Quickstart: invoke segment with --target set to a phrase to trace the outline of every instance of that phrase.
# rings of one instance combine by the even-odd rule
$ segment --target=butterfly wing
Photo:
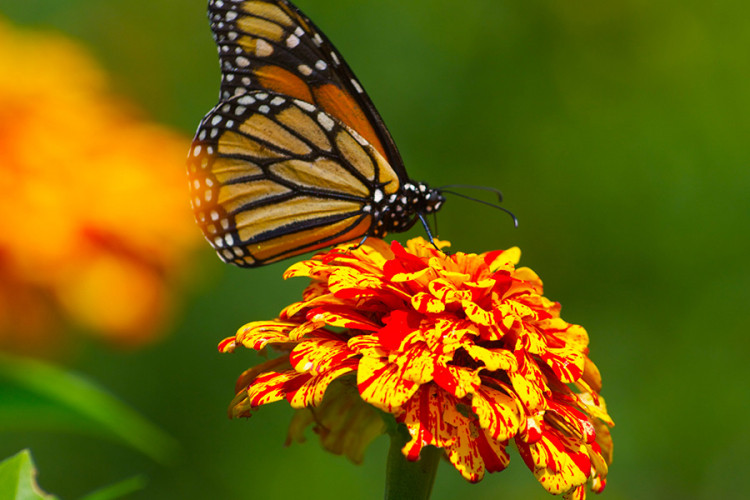
[[[209,0],[209,17],[213,34],[218,47],[222,72],[221,99],[225,100],[233,96],[256,90],[268,90],[313,104],[352,129],[369,142],[389,163],[397,173],[402,184],[408,179],[398,150],[380,115],[345,61],[323,33],[294,6],[285,0],[255,0],[251,1]]]
[[[286,0],[209,0],[209,20],[218,47],[222,73],[220,103],[201,121],[188,161],[193,206],[199,225],[222,259],[243,267],[257,266],[367,235],[381,236],[390,231],[403,231],[412,225],[419,214],[437,210],[444,200],[438,191],[408,180],[399,152],[375,107],[339,53],[310,20]]]
[[[319,248],[355,239],[371,232],[374,218],[372,201],[393,195],[399,189],[398,174],[374,146],[337,118],[311,103],[282,94],[259,89],[234,96],[218,104],[201,122],[188,159],[188,169],[193,206],[197,222],[222,259],[242,267],[259,266]]]

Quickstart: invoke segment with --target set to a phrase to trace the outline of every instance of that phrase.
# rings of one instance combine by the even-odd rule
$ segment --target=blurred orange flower
[[[521,252],[516,248],[479,254],[444,254],[420,237],[409,241],[406,248],[371,237],[357,250],[346,244],[289,267],[284,277],[306,276],[312,279],[301,300],[284,309],[277,320],[249,323],[219,345],[220,351],[231,352],[239,345],[258,351],[271,344],[285,354],[241,375],[230,411],[233,416],[248,416],[254,407],[284,399],[297,409],[314,408],[319,432],[343,425],[356,428],[349,411],[337,421],[331,417],[329,388],[342,392],[333,382],[351,386],[364,402],[390,415],[407,427],[412,438],[401,451],[410,460],[417,460],[426,445],[442,448],[448,459],[467,481],[478,481],[488,472],[504,470],[510,458],[506,450],[512,440],[526,464],[548,492],[583,499],[587,482],[596,492],[603,490],[613,447],[608,428],[614,425],[599,394],[602,378],[588,355],[588,335],[583,327],[565,322],[560,316],[560,305],[544,297],[540,278],[529,268],[516,268]],[[374,428],[368,415],[367,429]]]
[[[128,104],[114,97],[107,89],[106,77],[80,46],[60,35],[16,30],[0,19],[0,262],[0,347],[28,350],[55,343],[63,322],[70,322],[119,344],[137,345],[151,340],[161,329],[171,302],[172,288],[189,249],[196,243],[197,235],[185,196],[184,157],[190,141],[185,137],[135,116]]]

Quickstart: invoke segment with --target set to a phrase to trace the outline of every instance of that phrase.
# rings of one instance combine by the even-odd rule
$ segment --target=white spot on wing
[[[296,47],[299,43],[300,41],[298,37],[293,34],[288,37],[287,36],[286,43],[287,47],[292,48]]]
[[[295,104],[304,110],[311,112],[315,111],[315,106],[308,102],[297,99],[295,99]]]
[[[273,52],[273,46],[264,40],[262,39],[257,39],[256,43],[256,47],[255,54],[260,57],[265,57],[270,56]]]
[[[304,65],[299,65],[297,69],[302,74],[306,76],[308,76],[313,73],[312,72],[312,68],[308,66],[303,64]]]
[[[239,56],[234,59],[238,67],[246,67],[250,65],[250,60],[243,56]]]
[[[358,93],[363,93],[363,90],[361,86],[357,80],[353,78],[352,77],[351,82],[355,89]]]
[[[324,112],[320,112],[317,116],[317,120],[327,131],[331,131],[334,127],[335,123],[331,117]]]
[[[245,95],[237,100],[238,103],[242,105],[247,106],[252,104],[255,103],[255,99],[251,96],[249,95]]]

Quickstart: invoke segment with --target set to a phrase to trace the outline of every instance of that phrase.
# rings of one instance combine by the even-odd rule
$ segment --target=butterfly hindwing
[[[358,238],[368,233],[372,224],[372,198],[390,196],[399,189],[398,176],[381,154],[357,133],[321,109],[305,101],[266,91],[253,91],[229,99],[216,106],[201,123],[188,160],[193,207],[199,224],[207,238],[224,260],[244,267],[261,265],[304,252]]]
[[[285,0],[253,0],[249,1],[209,0],[209,17],[214,37],[218,46],[222,72],[221,98],[225,99],[252,90],[269,90],[314,104],[356,131],[380,152],[398,173],[402,184],[407,178],[403,163],[393,140],[372,102],[343,58],[322,32],[294,6]]]

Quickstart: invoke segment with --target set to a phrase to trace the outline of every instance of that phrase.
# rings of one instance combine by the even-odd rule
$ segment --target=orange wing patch
[[[289,71],[278,66],[270,65],[266,65],[254,71],[255,76],[261,86],[278,93],[293,97],[310,103],[314,102],[312,94],[310,89],[302,79]]]
[[[366,140],[384,157],[386,157],[386,153],[377,135],[370,122],[361,108],[353,97],[348,93],[333,84],[330,83],[314,88],[313,91],[317,105],[331,115],[337,118],[355,131]]]

